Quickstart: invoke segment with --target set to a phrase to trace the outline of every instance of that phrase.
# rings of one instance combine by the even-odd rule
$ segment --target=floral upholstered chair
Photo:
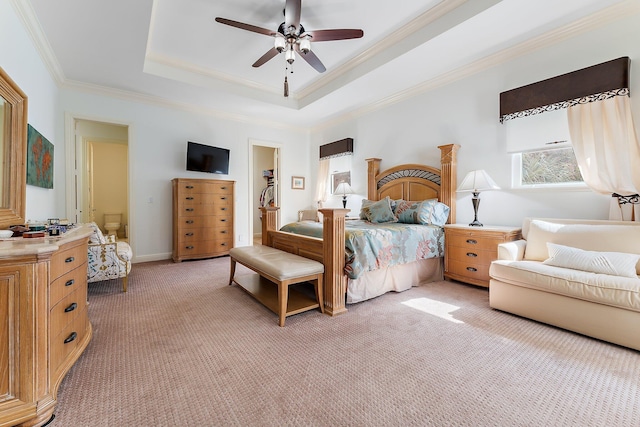
[[[89,283],[106,280],[123,278],[123,292],[127,292],[127,279],[131,268],[132,250],[128,243],[114,240],[114,236],[105,237],[99,227],[94,223],[87,224],[95,231],[89,236],[88,255],[88,267],[87,280]]]

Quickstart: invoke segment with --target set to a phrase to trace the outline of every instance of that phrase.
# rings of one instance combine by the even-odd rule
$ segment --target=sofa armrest
[[[523,259],[526,246],[526,240],[518,240],[509,242],[498,244],[498,258],[496,259],[503,260],[518,261]]]

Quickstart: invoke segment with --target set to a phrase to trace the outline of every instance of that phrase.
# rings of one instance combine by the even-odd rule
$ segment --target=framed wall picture
[[[346,171],[348,172],[340,172],[332,174],[332,194],[336,192],[335,191],[338,186],[341,182],[345,182],[350,185],[351,184],[350,175],[350,171]]]
[[[305,179],[304,177],[296,176],[292,176],[291,187],[293,189],[305,189]]]

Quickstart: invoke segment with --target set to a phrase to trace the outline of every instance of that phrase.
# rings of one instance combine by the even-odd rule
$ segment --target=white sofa
[[[492,262],[490,269],[490,307],[634,349],[640,351],[640,263],[640,223],[634,222],[532,218],[525,218],[522,230],[523,240],[501,244],[498,248],[498,259]]]

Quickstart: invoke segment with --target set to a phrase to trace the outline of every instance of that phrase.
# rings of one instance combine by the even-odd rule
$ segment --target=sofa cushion
[[[544,261],[544,264],[597,273],[626,277],[637,278],[636,265],[640,259],[640,255],[636,254],[629,254],[617,252],[608,252],[588,251],[580,249],[547,242],[550,257]]]
[[[513,285],[534,289],[612,306],[640,312],[640,279],[594,273],[553,266],[536,261],[514,261],[498,260],[491,263],[489,275],[494,279]]]
[[[531,220],[527,238],[527,244],[524,256],[524,260],[532,260],[543,261],[550,256],[546,245],[549,242],[581,249],[595,251],[618,252],[640,254],[640,225],[602,225],[580,224],[559,224],[538,220]]]

